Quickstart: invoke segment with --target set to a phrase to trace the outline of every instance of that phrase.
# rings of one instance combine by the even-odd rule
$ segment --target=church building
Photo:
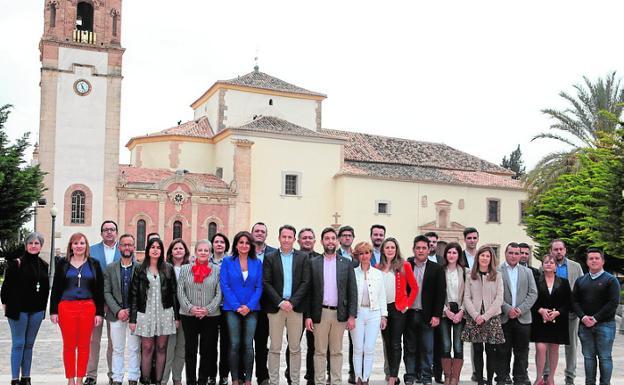
[[[357,241],[368,239],[370,225],[377,223],[387,226],[387,234],[397,238],[409,256],[414,235],[435,230],[444,241],[463,241],[462,231],[467,226],[479,228],[481,242],[500,248],[512,241],[529,241],[522,224],[523,206],[528,194],[509,170],[443,144],[323,128],[322,107],[327,95],[301,87],[260,71],[257,66],[247,74],[216,82],[201,95],[189,95],[192,119],[169,128],[154,128],[153,132],[131,138],[126,145],[131,155],[129,164],[119,164],[120,112],[123,49],[121,45],[121,0],[45,0],[45,30],[40,44],[42,65],[39,163],[46,173],[47,202],[54,202],[59,210],[56,229],[56,245],[65,245],[72,232],[83,231],[93,243],[99,240],[99,224],[105,219],[113,219],[119,224],[119,233],[129,232],[136,236],[139,251],[148,233],[157,231],[167,244],[175,237],[181,237],[191,246],[219,231],[231,237],[259,220],[268,224],[270,244],[277,244],[277,227],[288,222],[297,228],[312,227],[318,234],[325,226],[353,225]],[[39,212],[37,230],[50,234],[49,207]]]

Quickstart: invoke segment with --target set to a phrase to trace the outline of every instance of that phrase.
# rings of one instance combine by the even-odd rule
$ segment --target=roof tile
[[[324,94],[308,90],[303,88],[289,83],[259,71],[253,71],[248,74],[227,80],[220,80],[216,83],[244,86],[269,90],[286,92],[319,96],[326,97],[326,95]]]

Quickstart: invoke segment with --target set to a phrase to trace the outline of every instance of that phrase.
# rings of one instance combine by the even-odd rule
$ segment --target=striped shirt
[[[220,266],[210,263],[211,273],[202,283],[195,283],[192,268],[193,264],[187,264],[182,266],[179,278],[177,284],[178,284],[177,293],[180,305],[179,313],[183,315],[192,316],[190,310],[192,306],[198,306],[208,309],[208,317],[221,315],[220,308],[222,297],[219,281],[219,276]]]

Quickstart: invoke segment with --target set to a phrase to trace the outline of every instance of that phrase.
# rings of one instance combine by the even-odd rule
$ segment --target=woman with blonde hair
[[[52,322],[60,325],[63,341],[63,358],[66,376],[69,385],[81,385],[86,374],[89,357],[91,336],[94,326],[101,324],[104,314],[104,283],[103,270],[97,260],[90,257],[88,240],[83,233],[74,233],[69,240],[66,257],[57,262],[50,300],[50,317]]]
[[[371,266],[372,246],[366,242],[359,242],[353,250],[353,257],[359,261],[359,266],[354,268],[358,295],[358,314],[355,328],[350,331],[353,343],[353,359],[355,375],[357,384],[368,384],[372,369],[376,341],[380,331],[386,328],[387,316],[388,315],[383,272]]]
[[[386,328],[382,332],[385,354],[384,358],[388,368],[388,385],[394,385],[397,381],[401,357],[401,341],[405,326],[405,313],[415,300],[419,289],[412,269],[410,264],[402,258],[398,242],[395,238],[387,237],[380,246],[380,261],[377,267],[383,274],[386,294],[386,299],[388,316]]]
[[[496,267],[496,254],[491,246],[483,246],[477,250],[477,257],[470,274],[465,283],[464,300],[467,322],[462,334],[462,340],[473,344],[474,355],[473,355],[475,371],[479,385],[484,385],[483,376],[483,344],[485,344],[485,350],[487,357],[487,379],[484,383],[490,385],[497,369],[497,347],[505,341],[500,318],[503,295],[503,283],[501,274],[498,274]]]

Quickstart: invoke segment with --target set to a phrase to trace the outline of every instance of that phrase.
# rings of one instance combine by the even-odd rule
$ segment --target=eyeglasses
[[[118,231],[114,228],[105,228],[101,230],[103,231],[101,232],[107,232],[112,233]]]

